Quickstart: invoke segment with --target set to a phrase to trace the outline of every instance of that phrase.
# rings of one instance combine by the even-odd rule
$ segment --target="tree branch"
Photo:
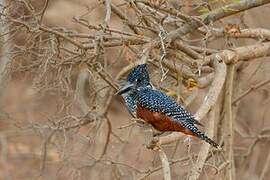
[[[235,174],[234,155],[233,149],[234,131],[234,122],[232,112],[232,97],[233,89],[234,71],[234,64],[232,64],[228,66],[228,74],[226,80],[225,93],[224,104],[224,108],[225,116],[223,124],[225,125],[223,133],[224,134],[225,148],[224,146],[226,156],[229,163],[229,165],[227,167],[227,171],[229,179],[230,180],[234,180],[235,178]]]
[[[197,160],[192,168],[189,173],[191,175],[187,178],[190,180],[197,180],[199,177],[202,171],[207,158],[210,147],[211,146],[207,143],[203,143],[203,145],[202,145],[199,153],[198,156]],[[216,108],[214,108],[210,111],[209,115],[208,126],[206,129],[206,134],[211,138],[213,138],[214,134],[215,118],[216,120],[215,114],[216,116]]]
[[[171,180],[170,165],[167,157],[164,151],[160,148],[158,150],[159,156],[161,160],[163,170],[164,180]]]
[[[181,36],[185,35],[198,28],[202,26],[218,20],[228,16],[236,14],[242,11],[243,11],[270,3],[270,0],[256,0],[252,1],[248,0],[241,0],[243,1],[238,1],[224,6],[213,10],[211,12],[204,14],[200,16],[196,19],[193,19],[188,23],[175,30],[170,32],[168,35],[168,39],[173,40]],[[202,21],[198,21],[198,19],[200,20]]]
[[[234,104],[241,100],[241,99],[251,93],[252,91],[257,89],[269,83],[270,83],[270,78],[267,79],[253,86],[239,95],[238,97],[233,100],[232,104]]]

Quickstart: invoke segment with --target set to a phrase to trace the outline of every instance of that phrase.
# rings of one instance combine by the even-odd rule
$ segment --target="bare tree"
[[[13,79],[6,79],[10,75],[25,76],[35,99],[47,100],[56,112],[47,114],[38,120],[38,113],[22,120],[20,124],[12,114],[7,117],[19,128],[19,132],[26,131],[39,140],[41,148],[39,159],[40,168],[35,170],[34,176],[63,178],[124,179],[188,179],[192,180],[212,178],[219,179],[233,179],[249,177],[264,179],[269,171],[269,151],[263,151],[259,143],[269,141],[269,126],[250,128],[248,133],[239,120],[244,105],[242,100],[256,90],[268,85],[270,81],[269,76],[244,91],[244,82],[250,79],[241,73],[261,60],[261,66],[268,67],[266,60],[270,54],[270,30],[262,27],[249,27],[244,19],[252,8],[258,11],[269,8],[270,0],[212,1],[193,1],[139,0],[127,1],[123,0],[115,1],[109,0],[97,1],[95,6],[102,9],[103,20],[97,23],[88,20],[93,10],[89,7],[79,16],[74,16],[72,20],[80,30],[66,27],[49,25],[46,20],[46,12],[56,4],[48,0],[38,5],[23,0],[15,0],[8,3],[1,2],[1,35],[0,90],[2,97],[4,84],[8,81],[17,81]],[[200,121],[206,118],[204,131],[222,145],[222,150],[213,149],[207,144],[196,141],[182,144],[183,135],[175,132],[157,137],[149,137],[149,127],[142,126],[139,120],[119,116],[119,109],[111,106],[116,104],[114,94],[122,80],[132,68],[141,63],[149,63],[152,83],[158,88],[176,98],[179,103],[196,110],[195,117]],[[249,164],[257,151],[267,155],[267,162],[260,164],[262,171],[249,172]],[[51,163],[56,155],[59,162],[54,169]],[[254,77],[259,68],[253,68],[253,72],[248,73],[249,77]],[[14,136],[11,132],[2,132],[5,137]],[[264,92],[268,98],[269,91],[267,88]],[[161,160],[156,162],[156,155]],[[111,23],[114,19],[118,25]],[[237,23],[229,22],[236,19]],[[258,117],[264,118],[265,114]],[[77,156],[73,157],[75,151]]]

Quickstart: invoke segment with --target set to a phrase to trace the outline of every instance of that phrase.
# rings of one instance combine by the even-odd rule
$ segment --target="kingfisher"
[[[151,124],[155,129],[161,132],[172,131],[182,132],[182,133],[200,138],[216,148],[219,148],[219,145],[199,130],[197,126],[202,126],[202,124],[195,119],[195,117],[182,106],[176,102],[173,98],[158,90],[157,90],[151,85],[148,70],[146,64],[140,64],[131,70],[127,77],[125,85],[121,88],[119,90],[115,95],[121,95],[124,99],[124,100],[129,112],[135,117],[142,119],[146,122]]]

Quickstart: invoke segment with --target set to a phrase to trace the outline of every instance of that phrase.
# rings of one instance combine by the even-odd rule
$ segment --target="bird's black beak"
[[[134,86],[134,84],[128,82],[116,92],[115,95],[121,95],[131,90]]]

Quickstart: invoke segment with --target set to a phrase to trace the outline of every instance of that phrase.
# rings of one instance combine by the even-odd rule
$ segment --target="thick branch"
[[[257,39],[270,40],[270,30],[262,28],[243,29],[237,30],[239,29],[235,29],[236,31],[235,33],[232,29],[232,32],[226,32],[224,28],[220,29],[213,29],[213,31],[212,32],[215,37],[222,37],[227,36],[233,38],[252,38]]]
[[[230,50],[225,50],[219,53],[208,56],[204,59],[204,63],[205,65],[217,57],[215,56],[219,56],[221,60],[227,64],[236,63],[240,61],[248,61],[253,60],[257,58],[264,57],[270,55],[270,42],[267,42],[263,43],[247,46],[237,48]]]
[[[206,97],[203,103],[198,110],[195,115],[195,118],[199,120],[203,119],[203,118],[215,104],[222,89],[223,85],[225,81],[226,75],[226,66],[224,63],[218,62],[218,59],[217,59],[213,61],[213,65],[216,71],[214,80],[213,81]],[[219,58],[218,55],[217,58]]]
[[[187,179],[192,180],[197,180],[199,177],[203,169],[203,167],[207,158],[210,147],[211,146],[207,143],[204,143],[202,146],[198,155],[197,162],[196,160],[195,164],[190,171],[190,177]],[[207,135],[211,138],[213,138],[214,134],[215,119],[216,109],[215,107],[214,109],[210,111],[209,123],[208,127],[206,131]]]
[[[164,180],[171,180],[170,165],[167,157],[165,153],[162,149],[159,149],[158,151],[160,159],[161,159],[163,171],[164,176]]]
[[[223,133],[225,134],[225,153],[227,157],[228,163],[229,161],[229,166],[227,166],[228,170],[227,172],[228,174],[229,179],[231,180],[235,179],[235,168],[234,164],[233,145],[233,135],[234,125],[232,113],[232,96],[233,90],[234,70],[234,66],[233,64],[228,66],[228,73],[226,82],[225,95],[224,101],[224,105],[225,119],[224,117],[225,122],[224,123],[225,125]]]

